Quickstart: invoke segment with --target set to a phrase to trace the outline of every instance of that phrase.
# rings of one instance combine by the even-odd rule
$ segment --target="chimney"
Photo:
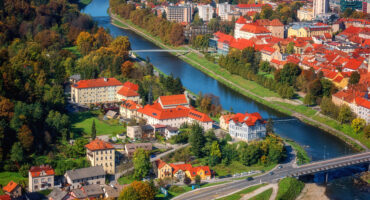
[[[107,82],[108,80],[109,79],[104,77],[104,81]]]

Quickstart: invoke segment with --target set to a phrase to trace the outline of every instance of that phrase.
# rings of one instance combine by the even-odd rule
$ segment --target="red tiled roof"
[[[343,79],[343,77],[341,76],[337,76],[333,81],[337,83],[340,83]]]
[[[262,34],[271,33],[268,29],[262,26],[260,26],[252,24],[245,24],[241,29],[241,31],[249,32],[251,33],[258,34]]]
[[[123,100],[123,103],[122,101],[121,107],[123,107],[130,110],[135,110],[141,108],[142,108],[142,106],[138,104],[131,100]]]
[[[41,176],[41,172],[43,172],[47,175],[42,175],[45,176],[55,175],[54,169],[50,166],[48,165],[44,165],[42,166],[36,166],[30,167],[32,168],[28,171],[30,172],[32,177],[37,177]]]
[[[189,170],[186,171],[189,171],[191,176],[194,177],[196,176],[199,170],[203,169],[205,171],[205,175],[211,175],[211,172],[208,166],[197,166],[199,167],[194,167]]]
[[[155,161],[158,169],[160,169],[167,164],[167,163],[163,161],[160,159]]]
[[[134,90],[124,86],[116,93],[118,94],[126,97],[130,97],[139,96],[139,94]]]
[[[225,122],[227,124],[229,124],[229,122],[231,119],[232,118],[236,115],[234,114],[230,114],[226,115],[222,115],[222,119],[223,117]]]
[[[346,64],[344,67],[344,68],[353,69],[351,70],[356,70],[361,66],[363,62],[358,60],[359,59],[350,59]]]
[[[265,4],[238,4],[237,7],[240,8],[258,8],[263,6]]]
[[[271,20],[271,21],[267,19],[258,19],[260,20],[256,20],[256,24],[262,26],[284,26],[281,22],[280,20],[276,19]]]
[[[357,97],[356,96],[355,101],[357,105],[365,108],[370,109],[370,101],[362,97]]]
[[[192,169],[193,168],[191,164],[170,164],[170,165],[173,169],[173,173],[174,175],[177,171],[181,170],[184,171],[188,171]]]
[[[0,200],[11,200],[11,197],[9,195],[5,194],[6,195],[0,195]]]
[[[159,97],[159,99],[163,106],[164,105],[173,105],[188,104],[188,101],[185,95],[186,94],[180,94],[178,95],[162,96]]]
[[[264,46],[261,50],[262,51],[268,52],[270,54],[274,53],[276,50],[273,48],[268,46]]]
[[[126,81],[123,85],[123,86],[135,91],[138,91],[139,87],[138,85],[133,83],[129,81]]]
[[[244,123],[249,126],[254,126],[257,121],[260,121],[262,123],[266,123],[262,118],[260,114],[256,112],[254,113],[246,113],[244,114],[240,113],[234,114],[236,115],[232,118],[230,119],[232,120],[236,123]]]
[[[11,193],[18,185],[18,184],[12,181],[10,181],[4,188],[3,186],[3,190],[6,192]]]
[[[218,36],[218,42],[223,43],[231,44],[235,39],[233,36],[219,32],[218,31],[215,35],[217,38]]]
[[[92,151],[97,150],[113,149],[114,147],[109,143],[101,140],[97,138],[97,139],[94,140],[89,143],[90,144],[85,145],[86,148]]]
[[[114,86],[118,86],[123,85],[122,83],[115,78],[99,78],[97,79],[81,80],[77,82],[78,83],[72,85],[72,87],[77,88],[88,88],[101,87]]]
[[[245,39],[241,38],[237,40],[234,40],[230,45],[230,47],[235,48],[241,50],[242,50],[248,47],[253,47],[254,45],[254,43],[250,40]]]
[[[242,16],[240,17],[239,17],[237,21],[234,23],[242,24],[246,24],[246,19]]]

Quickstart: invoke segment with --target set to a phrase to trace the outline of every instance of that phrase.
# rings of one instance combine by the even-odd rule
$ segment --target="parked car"
[[[278,168],[279,169],[283,168],[283,166],[281,165],[279,165]]]
[[[248,176],[247,181],[251,181],[254,180],[253,177],[249,177]]]
[[[275,173],[271,172],[268,174],[272,175]]]

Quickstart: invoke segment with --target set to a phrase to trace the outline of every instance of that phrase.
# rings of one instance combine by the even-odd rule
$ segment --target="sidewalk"
[[[247,200],[267,190],[271,188],[273,189],[273,191],[271,195],[269,200],[275,200],[277,195],[278,188],[278,184],[276,183],[274,184],[270,184],[257,189],[257,190],[254,191],[243,196],[240,200]]]

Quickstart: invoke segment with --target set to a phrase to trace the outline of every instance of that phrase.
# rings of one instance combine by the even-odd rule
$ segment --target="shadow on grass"
[[[70,117],[72,125],[78,123],[83,122],[83,121],[92,117],[96,117],[98,115],[88,111],[86,112],[81,112],[73,113]],[[83,128],[77,128],[72,126],[73,138],[71,139],[75,139],[87,134],[88,133],[84,133]]]

